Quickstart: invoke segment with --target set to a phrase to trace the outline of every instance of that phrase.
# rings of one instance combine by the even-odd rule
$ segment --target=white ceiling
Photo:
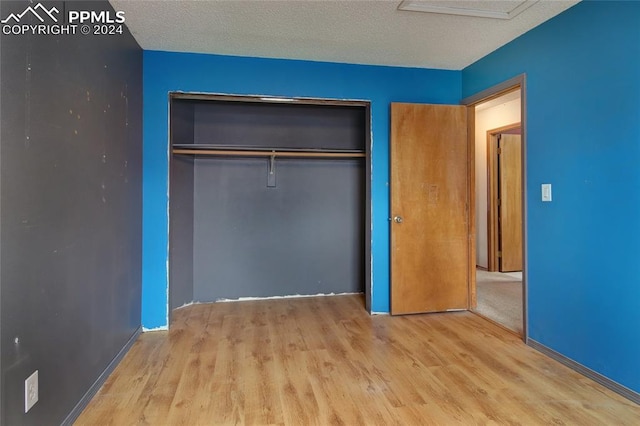
[[[498,97],[494,98],[482,103],[476,105],[475,110],[476,112],[491,108],[502,105],[512,101],[521,99],[521,89],[516,90],[512,91]]]
[[[125,11],[126,24],[143,49],[306,60],[460,70],[522,34],[576,4],[577,0],[534,0],[532,5],[509,20],[455,15],[405,11],[397,10],[401,0],[335,0],[331,1],[303,0],[155,0],[109,0],[115,9]],[[520,7],[524,0],[474,1],[465,0],[433,1],[421,2],[448,9],[461,9],[464,14],[470,9],[507,13]]]

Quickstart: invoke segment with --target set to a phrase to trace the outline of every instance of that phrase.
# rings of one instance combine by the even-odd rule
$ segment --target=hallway
[[[522,282],[522,272],[501,273],[499,272],[490,272],[478,269],[476,272],[477,282],[477,306],[475,312],[515,332],[521,336],[523,332],[523,305]]]

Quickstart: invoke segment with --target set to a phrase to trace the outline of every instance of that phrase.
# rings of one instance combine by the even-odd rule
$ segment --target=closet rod
[[[335,152],[325,152],[283,151],[261,151],[239,150],[217,150],[195,149],[172,149],[173,154],[194,155],[232,156],[251,157],[290,157],[307,158],[311,157],[330,158],[362,158],[366,157],[366,153],[362,152],[353,152],[349,153]]]

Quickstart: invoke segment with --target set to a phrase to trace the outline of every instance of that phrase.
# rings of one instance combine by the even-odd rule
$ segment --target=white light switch
[[[552,188],[551,184],[542,184],[541,187],[542,197],[542,201],[545,202],[551,202],[552,200]]]

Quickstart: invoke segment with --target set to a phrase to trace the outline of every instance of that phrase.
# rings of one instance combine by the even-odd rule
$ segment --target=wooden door
[[[467,208],[468,186],[467,155],[467,109],[463,106],[408,104],[392,103],[391,111],[391,314],[434,312],[467,309],[469,296],[468,287],[468,264],[469,258]]]
[[[501,134],[499,142],[499,219],[500,272],[522,271],[522,187],[521,154],[521,136],[513,134]]]

